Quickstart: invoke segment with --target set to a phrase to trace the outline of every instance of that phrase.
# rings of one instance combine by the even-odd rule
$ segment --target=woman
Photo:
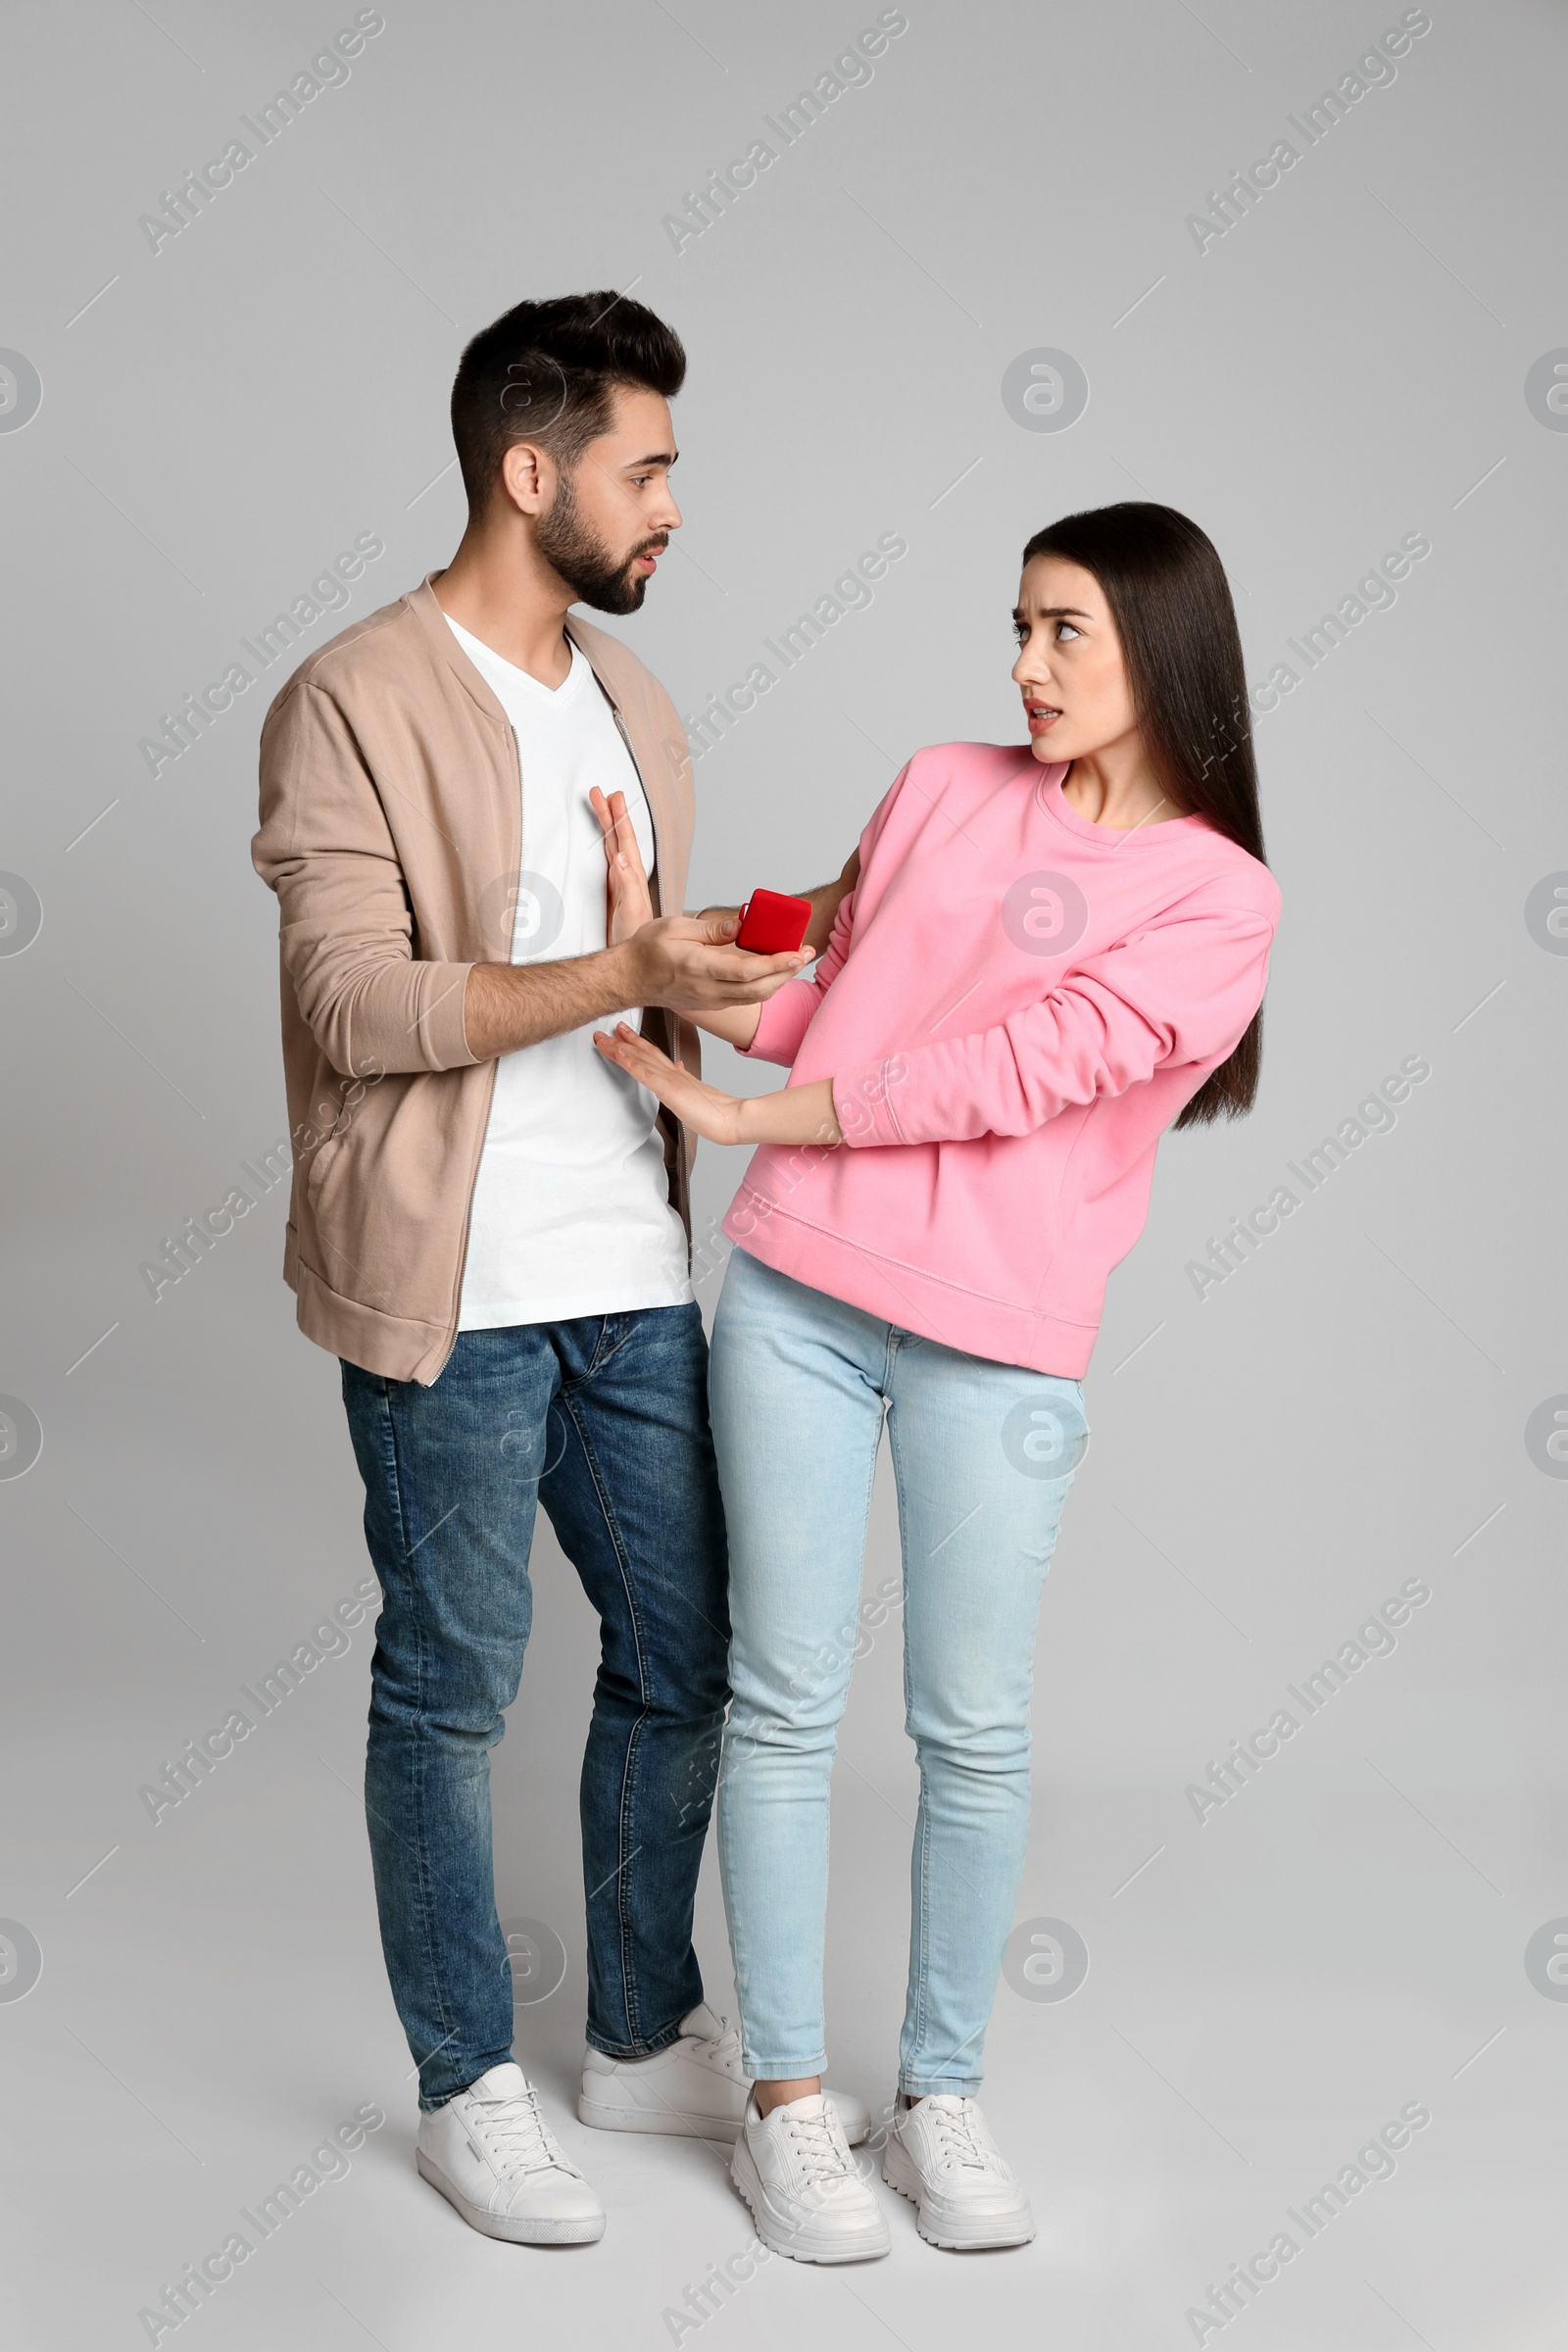
[[[916,2204],[920,2234],[949,2248],[1021,2244],[1035,2233],[1027,2198],[991,2138],[977,2103],[983,2042],[1026,1853],[1032,1652],[1039,1602],[1066,1491],[1088,1439],[1081,1393],[1109,1272],[1138,1238],[1163,1130],[1249,1109],[1257,1091],[1261,1000],[1280,899],[1263,853],[1239,636],[1223,569],[1204,533],[1169,508],[1133,502],[1067,517],[1028,541],[1014,621],[1029,749],[956,743],[915,754],[862,834],[858,876],[813,976],[704,1024],[753,1055],[792,1066],[783,1091],[738,1100],[693,1078],[623,1025],[598,1047],[708,1139],[759,1146],[724,1227],[735,1243],[713,1327],[710,1393],[731,1550],[734,1693],[719,1788],[720,1856],[752,2095],[733,2167],[767,2245],[803,2260],[847,2261],[887,2251],[888,2228],[820,2089],[829,1777],[854,1650],[867,1507],[884,1410],[897,1481],[904,1553],[906,1717],[920,1768],[907,2000],[885,2178]]]

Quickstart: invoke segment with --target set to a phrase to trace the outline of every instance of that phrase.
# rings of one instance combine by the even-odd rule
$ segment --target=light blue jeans
[[[828,1875],[830,1775],[858,1640],[866,1518],[885,1410],[897,1486],[904,1560],[906,1728],[915,1743],[921,1788],[912,1853],[910,1956],[899,2085],[908,2095],[975,2092],[981,2081],[983,2044],[1025,1859],[1029,1812],[1029,1717],[1036,1620],[1067,1489],[1087,1442],[1081,1383],[960,1353],[800,1284],[737,1250],[727,1267],[710,1348],[710,1406],[731,1553],[732,1700],[719,1778],[719,1852],[748,2071],[764,2080],[809,2077],[824,2070],[823,1961]]]

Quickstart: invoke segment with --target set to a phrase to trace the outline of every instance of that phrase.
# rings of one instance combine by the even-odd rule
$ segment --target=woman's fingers
[[[606,1056],[618,1062],[652,1084],[654,1077],[680,1076],[680,1066],[625,1023],[619,1023],[614,1034],[595,1032],[594,1043]]]
[[[625,1022],[618,1022],[616,1028],[616,1039],[631,1055],[651,1066],[660,1066],[672,1071],[680,1067],[671,1058],[634,1028]]]
[[[620,1023],[613,1036],[601,1032],[596,1033],[594,1041],[604,1054],[663,1100],[668,1100],[671,1091],[688,1090],[702,1083],[692,1079],[691,1073],[626,1024]]]
[[[605,1058],[619,1068],[662,1102],[678,1108],[673,1098],[683,1094],[685,1086],[689,1086],[689,1077],[661,1054],[639,1054],[619,1041],[600,1033],[595,1039],[596,1046]]]
[[[712,1089],[623,1023],[618,1025],[616,1035],[595,1031],[594,1044],[601,1054],[650,1091],[697,1133],[716,1142],[735,1141],[736,1101]]]

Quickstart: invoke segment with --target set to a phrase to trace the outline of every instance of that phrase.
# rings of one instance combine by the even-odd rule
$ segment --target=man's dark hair
[[[521,440],[538,442],[563,468],[572,466],[588,443],[609,428],[613,391],[617,385],[646,388],[671,399],[685,380],[686,357],[678,335],[649,308],[611,289],[520,303],[475,336],[462,355],[451,395],[452,429],[469,507],[477,513],[489,502],[505,451]]]

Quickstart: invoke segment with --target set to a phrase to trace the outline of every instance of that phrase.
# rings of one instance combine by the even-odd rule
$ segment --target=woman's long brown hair
[[[1025,565],[1038,555],[1056,556],[1091,571],[1104,592],[1121,644],[1143,741],[1167,797],[1184,813],[1196,814],[1264,863],[1264,848],[1244,662],[1233,602],[1219,556],[1207,536],[1190,519],[1168,507],[1149,502],[1125,502],[1065,516],[1032,536],[1022,553]],[[1261,1062],[1261,1007],[1229,1056],[1213,1070],[1174,1122],[1177,1128],[1246,1114],[1256,1098]]]

